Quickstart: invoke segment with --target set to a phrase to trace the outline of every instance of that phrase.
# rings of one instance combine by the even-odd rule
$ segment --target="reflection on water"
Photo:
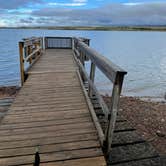
[[[136,32],[94,31],[74,31],[52,30],[6,30],[1,29],[0,34],[0,85],[17,85],[20,83],[19,78],[19,62],[18,49],[17,45],[18,41],[25,37],[38,36],[76,36],[87,37],[91,39],[91,47],[92,47],[101,53],[112,61],[128,71],[128,74],[125,79],[124,85],[123,94],[127,95],[142,96],[163,96],[166,91],[166,32]],[[96,76],[96,84],[100,90],[104,92],[109,93],[108,88],[111,92],[110,83],[98,70],[98,74]],[[89,65],[87,65],[87,70],[89,70]]]

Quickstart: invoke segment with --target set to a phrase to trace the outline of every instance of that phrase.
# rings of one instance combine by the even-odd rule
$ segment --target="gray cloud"
[[[18,22],[25,24],[29,24],[33,23],[33,20],[27,19],[20,19],[20,21]]]
[[[36,4],[40,2],[43,3],[45,2],[42,0],[11,0],[10,3],[6,1],[0,0],[1,5],[0,10],[1,19],[7,20],[7,25],[12,24],[8,20],[15,17],[18,19],[11,19],[17,21],[15,21],[18,25],[37,26],[66,26],[70,25],[75,26],[79,25],[88,26],[94,26],[117,25],[166,25],[166,3],[163,2],[135,4],[131,3],[130,4],[116,3],[112,3],[106,6],[96,8],[88,9],[82,9],[62,8],[64,7],[59,8],[51,6],[46,5],[47,8],[36,9],[29,12],[28,10],[10,10],[10,13],[8,9],[14,9],[18,8],[23,5],[27,6],[33,2]]]
[[[0,14],[2,14],[6,13],[6,10],[4,9],[0,9]]]
[[[49,23],[51,18],[51,22],[52,24],[54,19],[55,20],[55,24],[59,23],[60,25],[64,23],[64,19],[68,21],[70,25],[74,24],[83,25],[123,25],[128,25],[132,24],[137,25],[144,25],[149,24],[153,25],[166,24],[166,3],[151,3],[139,4],[135,5],[131,4],[130,5],[118,3],[114,3],[109,5],[98,8],[92,9],[70,9],[46,8],[36,11],[32,12],[32,15],[39,18],[40,19],[43,17],[47,17],[47,22]]]

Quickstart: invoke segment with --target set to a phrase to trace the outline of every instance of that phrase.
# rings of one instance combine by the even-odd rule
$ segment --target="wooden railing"
[[[100,125],[96,125],[97,127],[98,132],[101,144],[106,152],[106,154],[109,154],[111,149],[111,145],[113,136],[113,132],[115,127],[115,123],[117,115],[120,96],[121,93],[124,76],[124,75],[128,73],[122,69],[103,56],[98,53],[94,50],[89,47],[82,39],[78,38],[73,38],[74,47],[73,45],[74,55],[75,59],[79,67],[79,72],[83,82],[88,82],[88,87],[89,85],[88,92],[89,99],[90,98],[95,94],[101,107],[103,111],[104,117],[107,122],[106,125],[107,123],[105,130],[101,129]],[[94,84],[96,67],[113,83],[113,87],[111,101],[111,109],[108,108],[99,92]],[[92,62],[91,63],[90,73],[89,76],[85,69],[85,60],[88,59]],[[93,116],[94,120],[96,119],[95,115]]]
[[[62,49],[72,49],[72,37],[45,37],[45,48],[48,49],[59,49],[57,48]]]
[[[43,44],[43,38],[39,37],[40,38],[33,37],[31,38],[23,39],[23,40],[19,42],[19,46],[20,60],[20,68],[21,80],[21,84],[22,86],[25,81],[26,77],[26,71],[28,71],[31,67],[36,61],[40,56],[42,54]],[[28,62],[29,64],[26,70],[25,68],[25,63]]]
[[[29,69],[36,61],[42,53],[42,49],[51,49],[55,48],[62,49],[73,49],[74,57],[79,69],[78,75],[82,83],[88,83],[88,89],[87,98],[91,99],[95,95],[102,109],[102,113],[106,122],[106,127],[103,128],[99,122],[95,112],[91,110],[91,114],[97,130],[99,137],[101,145],[107,154],[109,154],[111,149],[111,145],[113,136],[118,109],[119,101],[124,77],[127,72],[122,69],[100,54],[91,48],[89,47],[90,41],[89,39],[83,38],[59,37],[54,37],[36,38],[31,38],[22,40],[24,41],[19,42],[20,58],[21,82],[22,86],[26,76],[25,66],[25,62],[29,62]],[[113,87],[111,101],[111,108],[109,109],[98,90],[94,83],[95,77],[95,73],[97,67],[112,83]],[[86,60],[91,62],[90,73],[86,73],[85,64]]]

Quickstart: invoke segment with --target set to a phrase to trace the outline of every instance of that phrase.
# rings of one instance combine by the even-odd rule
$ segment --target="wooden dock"
[[[118,104],[124,76],[127,73],[102,57],[88,47],[89,39],[59,38],[45,37],[47,38],[35,38],[27,39],[19,43],[20,53],[20,63],[22,87],[6,115],[3,119],[0,126],[0,166],[16,166],[20,165],[31,166],[91,166],[106,166],[106,160],[110,159],[110,164],[117,165],[119,159],[114,152],[118,153],[119,144],[124,144],[124,138],[128,138],[129,145],[131,145],[131,138],[120,132],[126,127],[126,123],[124,119],[118,116],[117,119]],[[113,82],[112,105],[111,110],[107,107],[94,84],[95,68],[96,66]],[[86,60],[92,60],[91,66],[90,75],[89,77],[84,68]],[[135,135],[132,135],[137,143],[142,143],[142,140]],[[151,155],[153,158],[158,157],[157,153],[152,150]],[[26,61],[30,64],[26,71],[24,68],[24,64]],[[128,159],[118,163],[128,162],[130,157],[126,154]],[[129,133],[134,130],[126,130]]]
[[[39,150],[41,162],[44,166],[49,165],[87,165],[86,163],[96,166],[98,165],[103,166],[105,165],[105,160],[101,149],[96,130],[89,111],[77,74],[77,68],[72,55],[72,50],[66,49],[51,49],[45,51],[45,54],[38,60],[37,64],[33,66],[29,72],[29,76],[27,80],[17,96],[8,113],[3,120],[0,129],[0,165],[29,165],[34,163],[34,159],[36,148]]]

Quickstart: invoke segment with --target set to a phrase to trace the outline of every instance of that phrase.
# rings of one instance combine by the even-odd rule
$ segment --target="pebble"
[[[165,134],[163,133],[159,130],[156,131],[157,136],[161,137],[165,137]]]
[[[161,122],[165,122],[165,119],[161,119]]]

